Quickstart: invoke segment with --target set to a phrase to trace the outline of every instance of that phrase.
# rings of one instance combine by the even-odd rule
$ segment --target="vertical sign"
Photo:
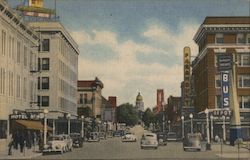
[[[222,107],[224,108],[228,108],[229,106],[229,101],[230,103],[229,99],[229,95],[230,97],[229,92],[229,82],[230,84],[229,77],[229,72],[221,72],[221,85],[222,101]]]
[[[191,59],[191,54],[190,47],[184,47],[183,54],[184,73],[184,107],[190,107],[190,87],[191,85],[190,86],[191,72],[191,67],[190,63]]]

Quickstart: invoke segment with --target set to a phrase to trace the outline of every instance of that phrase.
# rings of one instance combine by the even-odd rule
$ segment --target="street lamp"
[[[68,135],[70,135],[70,120],[71,114],[69,113],[67,114],[68,124]]]
[[[81,137],[84,138],[84,116],[82,114],[81,119]]]
[[[184,116],[181,116],[182,124],[182,138],[184,138]]]
[[[170,133],[170,122],[172,121],[168,120],[168,129]]]
[[[227,141],[226,140],[226,133],[225,120],[226,118],[223,114],[222,118],[223,122],[223,127],[222,125],[223,131],[223,142]]]
[[[42,144],[46,145],[47,139],[47,115],[49,111],[47,110],[49,109],[45,109],[43,110],[44,116],[44,143]]]
[[[211,141],[212,141],[214,137],[213,134],[214,136],[213,131],[213,117],[214,119],[213,115],[210,116],[211,124]]]
[[[209,115],[208,117],[209,113],[209,109],[207,107],[204,112],[205,112],[206,116],[206,121],[207,125],[206,123],[207,137],[207,143],[209,147],[207,148],[210,148],[210,136],[209,132],[210,134],[209,129]]]
[[[191,120],[191,133],[193,133],[193,114],[191,112],[189,116]]]

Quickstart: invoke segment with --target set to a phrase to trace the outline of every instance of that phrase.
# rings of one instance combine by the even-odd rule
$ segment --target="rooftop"
[[[250,16],[244,16],[240,17],[206,17],[203,23],[204,24],[250,24]]]

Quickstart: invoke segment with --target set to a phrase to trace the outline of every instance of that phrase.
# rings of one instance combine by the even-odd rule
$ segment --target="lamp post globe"
[[[190,123],[191,121],[191,133],[193,133],[193,114],[191,112],[189,116],[191,120]]]

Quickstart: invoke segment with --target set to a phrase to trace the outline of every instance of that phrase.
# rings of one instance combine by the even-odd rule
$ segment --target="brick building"
[[[195,36],[194,35],[194,40],[197,44],[199,48],[199,52],[196,58],[192,63],[192,72],[195,94],[194,101],[194,105],[196,113],[203,111],[207,108],[211,110],[215,109],[219,109],[222,107],[221,102],[221,87],[220,73],[217,66],[217,60],[219,54],[235,55],[237,64],[236,65],[236,75],[237,93],[241,119],[241,123],[243,130],[243,137],[249,137],[250,133],[250,86],[250,17],[206,17],[203,23],[198,30]]]

